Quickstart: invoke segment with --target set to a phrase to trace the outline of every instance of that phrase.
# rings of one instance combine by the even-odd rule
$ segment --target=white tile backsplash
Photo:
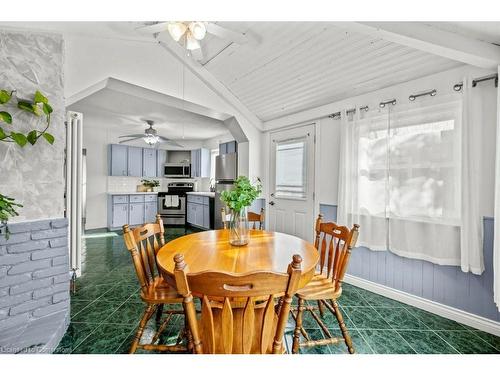
[[[107,176],[107,192],[124,192],[124,193],[137,191],[137,185],[140,185],[142,179],[141,177],[115,176]],[[194,191],[209,191],[210,182],[210,178],[180,179],[153,178],[160,181],[159,191],[168,191],[167,184],[170,182],[195,182]]]

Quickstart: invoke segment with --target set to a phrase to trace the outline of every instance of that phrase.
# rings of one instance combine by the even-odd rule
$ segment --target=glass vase
[[[230,244],[234,246],[242,246],[247,245],[249,241],[248,220],[247,211],[246,207],[238,211],[232,210],[230,217],[229,228],[230,232],[229,239]]]

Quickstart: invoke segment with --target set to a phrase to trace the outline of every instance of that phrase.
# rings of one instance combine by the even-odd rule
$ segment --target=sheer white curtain
[[[351,225],[355,222],[361,225],[360,244],[374,250],[389,250],[402,256],[430,261],[442,265],[461,265],[464,271],[482,272],[482,248],[480,244],[480,234],[476,230],[480,222],[475,201],[478,192],[468,180],[474,172],[470,167],[471,160],[477,161],[467,142],[461,142],[472,135],[464,131],[464,127],[470,128],[469,121],[463,121],[462,104],[462,93],[447,96],[422,98],[418,101],[367,112],[359,111],[352,117],[345,116],[341,128],[341,158],[339,186],[339,222]],[[462,189],[465,183],[469,184],[466,189]],[[474,229],[469,233],[472,223]]]

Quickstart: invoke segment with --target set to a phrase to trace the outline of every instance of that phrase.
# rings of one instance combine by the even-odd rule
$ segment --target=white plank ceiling
[[[369,36],[353,33],[328,23],[310,22],[221,22],[220,25],[236,31],[251,33],[261,40],[257,45],[238,45],[212,37],[204,41],[204,60],[200,62],[237,97],[251,111],[263,121],[267,121],[304,110],[420,77],[457,67],[460,63]]]

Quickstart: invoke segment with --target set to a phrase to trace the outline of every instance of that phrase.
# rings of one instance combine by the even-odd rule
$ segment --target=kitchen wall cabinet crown
[[[152,148],[145,148],[115,144],[110,144],[108,150],[108,154],[109,176],[116,176],[153,177],[163,177],[163,165],[167,158],[167,150],[159,150]]]
[[[193,150],[191,152],[191,177],[197,177],[201,178],[210,177],[211,159],[210,150],[204,148]]]

